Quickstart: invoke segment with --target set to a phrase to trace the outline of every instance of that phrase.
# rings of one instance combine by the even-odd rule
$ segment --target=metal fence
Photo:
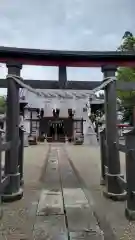
[[[116,181],[117,183],[117,189],[118,187],[121,189],[123,189],[122,194],[117,196],[112,194],[111,193],[109,197],[113,199],[114,200],[126,200],[126,205],[125,214],[127,218],[131,220],[135,220],[135,128],[134,128],[124,133],[123,134],[123,135],[125,139],[125,144],[118,143],[114,142],[114,148],[115,148],[124,153],[125,153],[125,158],[126,164],[125,162],[126,170],[126,176],[122,175],[119,171],[119,174],[115,175],[115,182],[111,182],[111,184],[115,190],[116,192]],[[114,174],[114,170],[112,166],[110,165],[108,157],[108,149],[106,135],[106,129],[103,129],[100,133],[100,141],[101,161],[101,185],[107,185],[108,183],[108,175],[110,174],[111,176],[111,173]],[[109,193],[104,192],[105,197]],[[108,167],[109,165],[109,174],[108,174]],[[119,189],[118,189],[118,193],[119,193]]]

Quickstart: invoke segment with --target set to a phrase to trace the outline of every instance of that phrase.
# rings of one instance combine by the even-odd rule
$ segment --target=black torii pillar
[[[12,78],[8,78],[8,82],[7,103],[6,124],[6,141],[10,141],[11,142],[11,146],[10,150],[6,152],[5,157],[5,174],[9,176],[10,180],[8,185],[5,189],[2,199],[5,201],[11,201],[19,199],[23,196],[23,191],[21,187],[20,186],[20,176],[18,163],[19,149],[19,110],[20,112],[19,105],[19,85]],[[8,74],[12,74],[15,75],[20,76],[20,72],[23,65],[13,62],[7,64],[8,72]]]
[[[122,176],[120,173],[120,162],[119,155],[118,144],[117,123],[116,101],[117,97],[116,92],[116,82],[112,80],[105,88],[105,105],[106,125],[106,131],[107,161],[107,165],[108,169],[106,173],[106,190],[104,193],[105,196],[111,198],[115,200],[123,200],[123,198],[125,198],[126,193],[119,183],[120,182],[116,179],[118,175]],[[101,68],[104,75],[104,78],[110,77],[115,77],[115,73],[118,67],[114,66],[105,66]]]

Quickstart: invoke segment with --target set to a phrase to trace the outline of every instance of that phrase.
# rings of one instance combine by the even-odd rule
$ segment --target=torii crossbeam
[[[133,52],[108,51],[68,51],[52,50],[30,49],[21,48],[7,47],[0,47],[0,62],[6,63],[8,62],[15,61],[19,63],[30,65],[51,66],[57,66],[78,67],[100,67],[104,65],[129,66],[130,68],[131,66],[135,66],[135,53]]]

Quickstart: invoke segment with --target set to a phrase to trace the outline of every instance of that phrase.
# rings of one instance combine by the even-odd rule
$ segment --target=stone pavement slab
[[[36,222],[34,226],[33,237],[34,240],[68,240],[68,235],[65,223],[65,219],[64,215],[50,215],[46,216],[41,216],[36,219]]]
[[[24,182],[25,180],[24,189],[24,196],[21,200],[10,203],[4,203],[3,206],[3,217],[0,223],[0,240],[6,239],[7,240],[33,240],[32,231],[33,233],[33,228],[35,221],[35,217],[39,199],[43,183],[42,180],[42,175],[45,169],[45,163],[47,155],[49,149],[49,145],[45,144],[40,144],[36,146],[30,146],[26,148],[25,147],[24,156]]]
[[[42,216],[51,214],[52,215],[64,215],[63,203],[62,198],[62,194],[59,190],[59,192],[47,190],[43,190],[40,197],[39,204],[38,202],[37,216]]]
[[[61,188],[61,183],[59,173],[58,159],[57,148],[51,146],[50,152],[49,152],[44,181],[44,187],[40,196],[40,198],[37,209],[36,216],[36,221],[34,225],[33,236],[34,240],[49,240],[47,239],[58,240],[68,240],[68,234],[66,225],[65,220],[64,207],[63,202],[63,198]]]
[[[95,218],[84,193],[76,176],[70,164],[70,163],[65,155],[64,151],[62,150],[63,151],[59,151],[59,157],[60,171],[62,187],[64,201],[64,205],[66,213],[66,215],[68,223],[68,231],[71,232],[83,232],[88,231],[86,232],[91,232],[91,231],[96,233],[100,231],[98,224]]]
[[[101,228],[104,232],[104,238],[108,240],[122,239],[124,240],[128,239],[133,240],[135,239],[135,222],[129,222],[125,217],[124,211],[125,209],[125,202],[114,202],[111,200],[104,198],[103,193],[103,188],[100,184],[100,151],[99,147],[92,147],[83,145],[81,146],[66,145],[65,147],[74,169],[79,180],[93,210],[94,214],[98,221]],[[123,153],[120,154],[122,173],[125,173],[125,158]]]

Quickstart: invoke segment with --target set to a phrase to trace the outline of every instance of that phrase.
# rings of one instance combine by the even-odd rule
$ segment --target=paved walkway
[[[4,215],[0,225],[0,240],[50,240],[71,240],[89,240],[99,240],[103,239],[107,240],[126,239],[135,239],[135,224],[127,221],[124,215],[125,203],[111,201],[104,198],[102,194],[103,189],[100,185],[100,154],[99,147],[79,146],[75,146],[67,144],[48,144],[44,143],[37,146],[32,146],[25,149],[24,174],[25,185],[24,186],[24,196],[22,200],[11,203],[7,203],[3,205],[4,211]],[[121,162],[122,170],[124,173],[124,154],[121,154]]]
[[[38,206],[35,226],[34,227],[34,239],[38,240],[43,239],[77,240],[80,239],[85,240],[89,239],[94,240],[99,240],[103,239],[103,234],[99,227],[98,223],[96,219],[93,214],[92,210],[87,199],[73,170],[63,148],[63,144],[55,144],[51,146],[51,147],[46,170],[44,188],[41,194],[41,197]]]
[[[15,240],[33,240],[31,239],[40,240],[50,240],[48,239],[57,240],[69,240],[86,239],[99,240],[103,239],[103,233],[100,228],[87,199],[71,166],[64,149],[64,144],[49,144],[51,145],[40,144],[42,145],[25,148],[24,181],[25,179],[24,196],[22,200],[12,203],[7,203],[3,205],[4,211],[4,215],[1,223],[0,232],[1,234],[0,239]]]
[[[80,181],[87,198],[88,199],[101,228],[104,232],[104,239],[109,240],[121,239],[122,240],[135,239],[135,223],[131,223],[127,221],[124,214],[125,206],[125,202],[114,202],[110,200],[104,198],[102,194],[103,188],[100,184],[100,151],[99,147],[90,147],[82,145],[83,146],[77,146],[67,145],[66,150],[71,161],[72,166],[74,169]],[[125,158],[124,153],[121,153],[120,156],[122,173],[125,173]]]

